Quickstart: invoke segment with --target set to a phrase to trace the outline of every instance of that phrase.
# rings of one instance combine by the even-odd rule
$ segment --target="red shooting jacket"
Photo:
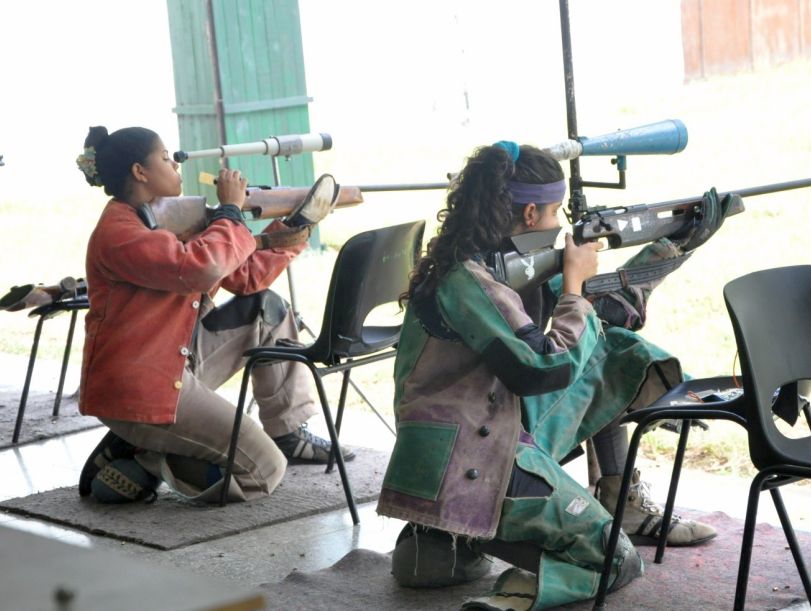
[[[182,376],[203,293],[214,294],[220,287],[239,295],[250,294],[266,289],[307,244],[281,249],[256,250],[255,241],[247,227],[225,220],[217,220],[195,237],[184,243],[168,230],[149,230],[138,217],[133,207],[112,199],[106,206],[89,241],[86,260],[86,276],[90,306],[85,321],[86,334],[84,348],[80,392],[80,410],[82,414],[119,420],[157,424],[173,424],[182,383]],[[264,231],[272,232],[281,225],[276,221]]]

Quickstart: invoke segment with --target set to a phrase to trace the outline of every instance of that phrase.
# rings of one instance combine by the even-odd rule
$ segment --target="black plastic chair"
[[[685,402],[687,393],[733,388],[732,378],[714,378],[688,381],[673,389],[651,406],[630,414],[623,420],[637,422],[637,428],[632,437],[612,529],[606,549],[606,559],[594,608],[603,610],[614,551],[617,543],[626,498],[640,439],[650,424],[665,419],[682,419],[683,423],[655,562],[661,562],[691,420],[721,418],[731,420],[745,427],[748,433],[750,458],[758,471],[750,487],[734,605],[735,611],[744,609],[759,496],[764,489],[770,492],[807,596],[811,601],[811,581],[779,489],[783,485],[811,477],[811,436],[794,439],[785,436],[775,425],[775,393],[790,388],[796,393],[796,381],[811,379],[811,266],[796,266],[755,272],[732,281],[724,287],[724,297],[731,320],[741,361],[743,392],[730,399],[709,403]],[[802,409],[809,420],[809,410],[806,404]]]
[[[351,368],[393,357],[396,353],[396,344],[399,339],[401,324],[389,326],[373,326],[365,324],[368,314],[378,306],[396,302],[407,287],[410,274],[420,252],[425,221],[418,221],[364,232],[349,239],[341,249],[336,260],[327,296],[324,317],[319,335],[312,344],[303,347],[289,346],[258,347],[244,352],[247,358],[234,423],[220,501],[223,506],[226,502],[250,375],[256,366],[282,360],[298,362],[308,367],[313,375],[332,444],[332,456],[337,464],[353,523],[359,522],[338,439]],[[337,416],[334,422],[321,378],[337,371],[343,373]]]
[[[89,302],[86,296],[58,301],[37,307],[28,314],[29,317],[38,317],[38,320],[30,353],[27,371],[16,419],[12,440],[13,445],[18,442],[21,430],[40,339],[43,325],[45,321],[53,318],[64,312],[71,312],[71,317],[62,362],[60,376],[52,413],[52,417],[58,417],[67,369],[78,312],[89,308]]]

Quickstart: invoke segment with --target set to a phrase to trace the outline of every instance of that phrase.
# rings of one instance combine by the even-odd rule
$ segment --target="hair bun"
[[[518,144],[514,141],[510,141],[502,140],[502,141],[495,142],[493,146],[501,148],[509,155],[513,163],[517,162],[520,155],[520,149]]]

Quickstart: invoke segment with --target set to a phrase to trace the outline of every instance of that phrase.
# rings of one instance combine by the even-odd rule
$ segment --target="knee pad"
[[[270,290],[266,290],[250,295],[236,296],[206,315],[201,321],[204,328],[210,331],[221,331],[240,327],[253,323],[260,314],[264,322],[271,326],[275,326],[282,322],[287,313],[289,305],[282,297]]]

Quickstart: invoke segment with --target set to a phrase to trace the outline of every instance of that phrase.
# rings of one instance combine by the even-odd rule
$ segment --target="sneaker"
[[[149,503],[157,497],[156,490],[160,483],[160,480],[148,472],[134,458],[119,458],[108,463],[96,474],[91,483],[91,494],[100,503],[127,503],[147,499]]]
[[[112,431],[108,431],[87,459],[80,474],[79,485],[79,493],[82,498],[91,494],[91,483],[96,476],[107,464],[116,459],[125,458],[133,458],[137,449],[123,439],[116,435]]]
[[[290,463],[306,463],[327,464],[331,451],[331,442],[311,433],[307,427],[307,423],[302,423],[296,431],[282,436],[273,438],[273,440]],[[355,458],[354,451],[343,446],[341,450],[344,461],[349,461]]]
[[[492,564],[482,553],[476,553],[462,536],[455,539],[450,533],[409,523],[403,529],[399,535],[392,556],[392,575],[401,586],[417,588],[445,587],[469,582],[479,579],[488,573]]]
[[[622,527],[632,542],[638,545],[657,545],[662,524],[663,508],[652,501],[649,484],[640,480],[640,472],[635,469],[633,475],[623,518]],[[715,537],[718,533],[712,526],[683,518],[674,514],[671,519],[670,528],[667,538],[667,545],[675,547],[680,546],[689,546],[703,543]],[[621,479],[621,475],[603,476],[595,486],[595,496],[609,512],[613,513],[616,508]]]

